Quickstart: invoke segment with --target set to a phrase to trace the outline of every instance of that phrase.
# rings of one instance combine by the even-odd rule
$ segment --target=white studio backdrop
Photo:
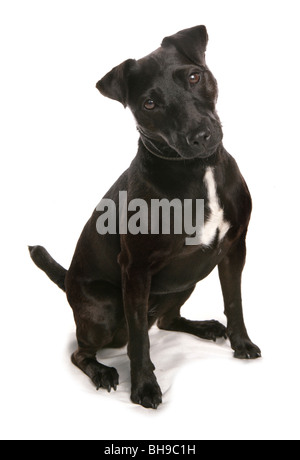
[[[298,1],[251,1],[215,0],[186,3],[177,0],[127,1],[73,0],[13,1],[0,3],[1,83],[0,88],[1,216],[1,383],[0,438],[8,439],[299,439],[299,332],[300,306],[298,289],[299,221],[299,50]],[[88,378],[72,365],[69,358],[76,345],[74,321],[65,297],[29,259],[27,245],[43,244],[59,263],[68,267],[80,232],[101,197],[129,164],[136,152],[138,135],[130,112],[117,103],[101,96],[95,88],[96,82],[114,66],[129,58],[140,58],[159,46],[164,36],[199,24],[205,24],[210,38],[207,51],[207,63],[219,82],[218,110],[223,126],[225,147],[236,159],[252,193],[254,208],[248,236],[248,259],[244,273],[243,290],[245,318],[250,337],[262,349],[263,359],[251,362],[234,361],[228,342],[209,343],[185,334],[159,331],[155,328],[151,331],[151,354],[164,395],[164,403],[156,412],[132,405],[129,400],[129,364],[125,349],[100,353],[102,361],[119,369],[120,385],[116,393],[96,392]],[[189,319],[214,319],[224,322],[222,298],[217,275],[216,271],[201,283],[182,310]]]

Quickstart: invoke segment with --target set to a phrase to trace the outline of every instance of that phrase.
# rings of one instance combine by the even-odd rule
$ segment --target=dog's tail
[[[29,251],[32,259],[35,264],[47,274],[47,276],[65,292],[65,278],[67,271],[53,259],[43,246],[28,246]]]

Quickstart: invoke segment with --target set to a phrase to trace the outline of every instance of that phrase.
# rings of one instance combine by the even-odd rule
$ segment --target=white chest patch
[[[230,227],[230,224],[224,218],[224,214],[223,210],[220,206],[219,198],[217,194],[216,185],[214,177],[213,168],[208,167],[204,176],[204,181],[207,191],[207,197],[208,203],[207,203],[210,213],[208,220],[206,220],[201,230],[200,234],[200,238],[201,244],[205,246],[209,246],[214,240],[218,230],[218,242],[222,241]]]

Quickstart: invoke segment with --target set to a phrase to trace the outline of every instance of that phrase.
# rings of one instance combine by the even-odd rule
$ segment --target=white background
[[[128,1],[116,0],[110,2],[88,0],[14,1],[1,1],[0,16],[1,69],[0,75],[1,229],[1,347],[0,436],[4,439],[235,439],[299,439],[300,383],[299,323],[300,315],[299,288],[299,80],[299,14],[297,1],[249,1],[213,0],[186,2],[175,0]],[[103,98],[95,88],[96,81],[113,67],[128,58],[140,58],[158,47],[163,37],[199,24],[206,24],[210,38],[206,61],[219,82],[218,111],[224,127],[224,145],[237,160],[252,193],[254,208],[248,239],[248,259],[244,273],[243,286],[245,319],[250,337],[264,352],[261,360],[247,362],[234,360],[228,342],[210,343],[184,334],[151,330],[152,357],[164,396],[164,404],[154,411],[131,404],[129,400],[129,364],[125,349],[100,353],[103,363],[117,367],[120,374],[120,385],[116,393],[96,392],[88,378],[70,363],[69,356],[75,348],[75,329],[71,311],[63,294],[29,259],[27,245],[42,244],[64,266],[68,268],[80,231],[99,200],[136,154],[137,134],[131,114],[116,102]],[[184,308],[184,315],[192,319],[216,319],[224,322],[222,299],[217,275],[215,271],[197,289]]]

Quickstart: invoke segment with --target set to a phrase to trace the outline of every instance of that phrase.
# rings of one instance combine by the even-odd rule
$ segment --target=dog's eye
[[[151,99],[149,99],[145,101],[144,106],[147,110],[152,110],[154,109],[156,105],[154,101]]]
[[[189,76],[189,83],[192,84],[196,84],[200,81],[201,77],[199,73],[194,73]]]

